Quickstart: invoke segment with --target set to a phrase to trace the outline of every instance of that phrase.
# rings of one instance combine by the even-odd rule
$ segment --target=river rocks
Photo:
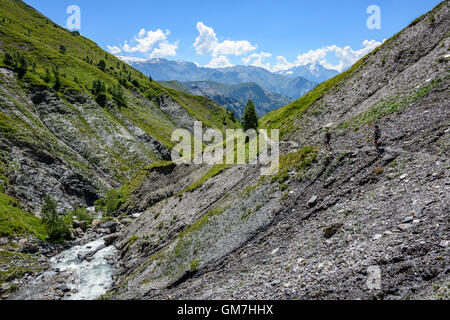
[[[0,294],[2,294],[6,292],[11,289],[12,285],[11,283],[2,283],[0,286]]]
[[[102,222],[100,219],[94,219],[92,223],[92,227],[95,229],[97,229]]]
[[[65,293],[70,291],[70,288],[65,284],[63,284],[58,286],[57,285],[56,290],[62,291],[61,292]]]
[[[29,237],[27,238],[23,238],[18,241],[17,244],[19,247],[19,251],[23,253],[29,254],[33,254],[38,252],[40,250],[41,246],[41,241],[38,239],[34,237]]]
[[[73,228],[75,229],[79,228],[80,229],[84,232],[86,232],[86,231],[88,227],[88,225],[86,221],[81,221],[73,220]]]
[[[73,230],[74,234],[75,237],[78,238],[82,238],[84,236],[85,232],[80,228],[77,228]]]
[[[104,239],[106,246],[112,245],[119,237],[120,235],[118,233],[114,233],[114,234],[109,235],[105,237],[104,238]]]
[[[99,227],[98,231],[105,234],[111,234],[116,232],[117,230],[118,223],[114,220],[112,220],[110,221],[104,222],[99,225]]]

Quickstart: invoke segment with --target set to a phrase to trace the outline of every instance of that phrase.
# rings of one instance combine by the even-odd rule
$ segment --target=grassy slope
[[[0,237],[9,236],[18,236],[31,234],[43,240],[45,239],[46,235],[44,227],[39,219],[26,212],[21,209],[17,200],[0,192]]]

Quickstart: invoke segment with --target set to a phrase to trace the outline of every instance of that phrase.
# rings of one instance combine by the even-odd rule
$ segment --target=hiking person
[[[332,151],[331,145],[330,144],[331,138],[332,136],[330,131],[328,130],[326,130],[324,138],[324,142],[326,149],[327,150]]]
[[[381,130],[378,125],[375,125],[374,135],[373,138],[375,146],[378,152],[379,150],[380,152],[380,144],[379,140],[381,139]]]

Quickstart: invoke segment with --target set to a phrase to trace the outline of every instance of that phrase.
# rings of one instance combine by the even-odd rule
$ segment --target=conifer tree
[[[244,113],[242,121],[242,123],[244,131],[251,129],[257,130],[259,125],[258,124],[258,119],[253,101],[249,100],[247,103]]]

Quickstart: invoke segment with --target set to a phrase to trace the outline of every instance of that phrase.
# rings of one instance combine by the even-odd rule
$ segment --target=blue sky
[[[297,0],[189,0],[167,0],[163,1],[145,0],[114,1],[98,0],[26,0],[26,2],[60,25],[65,26],[69,15],[66,11],[70,5],[77,5],[81,10],[81,34],[97,42],[103,48],[117,55],[141,58],[161,57],[173,60],[185,60],[195,62],[202,66],[221,67],[232,65],[245,64],[261,66],[273,71],[285,70],[294,66],[315,62],[340,71],[348,66],[405,27],[413,20],[438,4],[441,0],[317,0],[313,1]],[[381,13],[381,29],[369,29],[366,24],[369,17],[367,10],[370,5],[378,6]]]

